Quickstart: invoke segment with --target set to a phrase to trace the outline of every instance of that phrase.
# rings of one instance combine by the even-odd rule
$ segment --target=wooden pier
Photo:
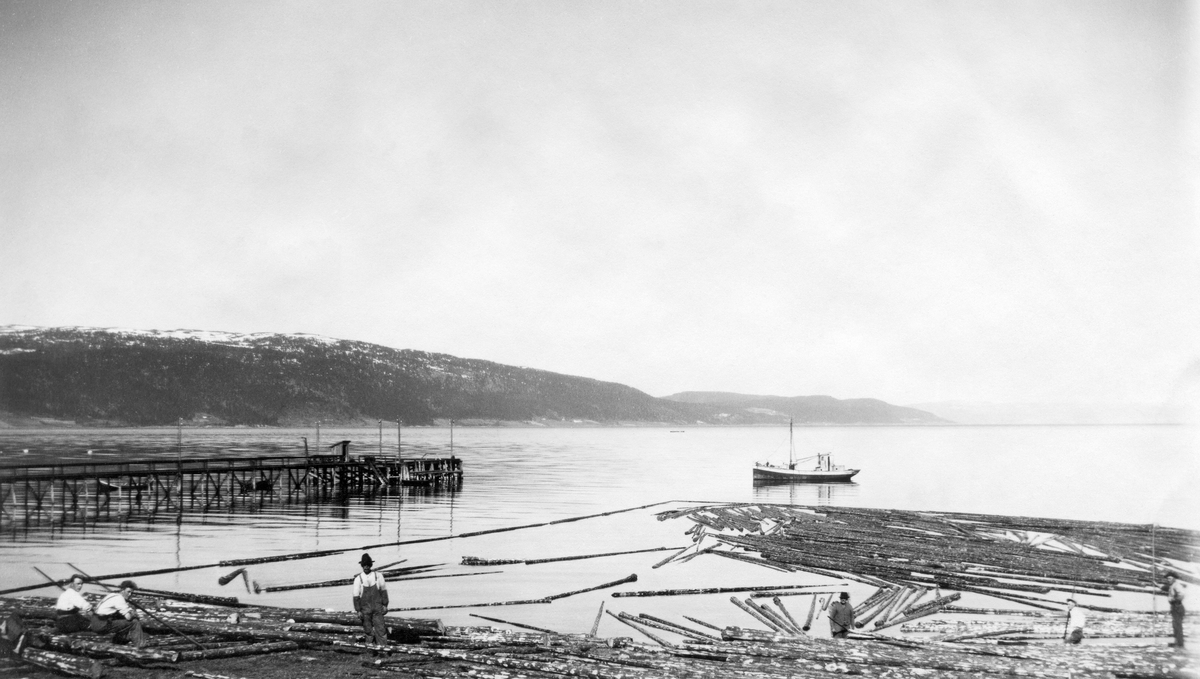
[[[0,467],[0,525],[39,518],[99,515],[107,511],[137,510],[154,512],[223,505],[248,496],[293,500],[377,492],[400,487],[458,490],[463,480],[462,460],[453,456],[446,458],[386,459],[370,456],[349,456],[344,445],[340,455],[147,459],[108,463],[73,463],[27,466]]]

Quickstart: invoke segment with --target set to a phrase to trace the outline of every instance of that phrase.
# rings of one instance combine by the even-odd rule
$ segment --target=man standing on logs
[[[130,642],[136,647],[143,647],[146,641],[141,622],[127,600],[138,587],[131,579],[121,583],[118,591],[110,593],[97,605],[90,629],[100,634],[113,633],[113,642],[119,644]]]
[[[359,613],[366,636],[366,642],[381,645],[387,645],[387,631],[384,618],[389,602],[385,579],[381,573],[372,570],[373,561],[369,554],[364,553],[359,561],[363,572],[355,576],[353,584],[353,602],[354,610]]]
[[[58,633],[64,634],[89,630],[92,624],[92,605],[80,594],[83,587],[83,576],[76,574],[71,578],[71,582],[58,598],[55,607],[55,628]]]
[[[1171,645],[1180,648],[1184,648],[1183,629],[1183,620],[1185,613],[1184,603],[1185,587],[1172,572],[1165,576],[1164,590],[1167,596],[1172,622],[1174,641]]]
[[[1066,600],[1068,605],[1067,612],[1068,616],[1065,628],[1064,643],[1071,644],[1080,644],[1084,634],[1084,627],[1086,623],[1086,614],[1072,597]]]
[[[831,637],[836,638],[847,638],[849,633],[854,628],[854,612],[849,600],[849,593],[842,591],[839,599],[831,603],[828,608],[828,615],[831,631]]]

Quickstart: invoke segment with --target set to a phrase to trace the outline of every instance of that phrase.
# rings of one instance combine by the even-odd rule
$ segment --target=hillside
[[[718,409],[717,417],[721,417],[722,413],[736,413],[741,411],[777,413],[794,419],[798,423],[845,424],[930,424],[951,422],[930,413],[917,409],[892,405],[880,400],[865,398],[840,400],[829,396],[802,396],[788,397],[740,394],[727,392],[681,392],[663,398],[674,402]]]
[[[739,407],[656,398],[623,384],[414,350],[398,350],[368,343],[297,334],[244,334],[197,331],[158,331],[0,326],[0,410],[15,416],[90,424],[164,425],[183,420],[191,423],[302,426],[317,421],[346,424],[371,423],[378,419],[424,425],[448,418],[480,422],[756,424],[786,420],[786,416],[757,406]],[[900,422],[887,403],[863,399],[878,406],[873,409],[857,406],[843,413],[842,402],[825,397],[798,397],[826,399],[817,410],[797,419],[808,422]]]

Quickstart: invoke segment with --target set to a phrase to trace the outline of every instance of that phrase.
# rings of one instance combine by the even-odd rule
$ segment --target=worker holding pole
[[[92,621],[91,630],[98,633],[114,633],[113,642],[119,644],[130,642],[136,647],[145,646],[146,640],[141,623],[128,600],[138,587],[132,580],[125,580],[120,585],[118,591],[110,593],[96,606],[95,616]]]
[[[1084,634],[1084,627],[1086,623],[1086,614],[1073,598],[1067,599],[1067,619],[1065,627],[1064,643],[1071,644],[1080,644]]]
[[[828,617],[830,624],[832,638],[847,638],[849,633],[854,627],[854,613],[848,592],[842,591],[839,599],[830,604],[828,608]]]

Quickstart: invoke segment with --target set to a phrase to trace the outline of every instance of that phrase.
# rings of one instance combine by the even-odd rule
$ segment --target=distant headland
[[[658,398],[622,384],[481,360],[305,334],[243,334],[194,330],[156,331],[70,327],[50,327],[0,326],[0,427],[134,426],[309,426],[317,420],[330,426],[371,426],[380,421],[416,426],[444,425],[451,419],[464,426],[553,426],[772,425],[794,420],[798,424],[860,425],[951,424],[950,420],[920,409],[893,405],[877,399],[838,399],[828,396],[758,396],[717,392],[686,392]]]

